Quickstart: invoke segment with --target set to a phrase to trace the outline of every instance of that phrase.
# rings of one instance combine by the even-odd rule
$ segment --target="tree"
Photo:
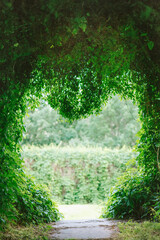
[[[136,134],[140,128],[140,124],[137,120],[138,116],[138,110],[136,106],[130,101],[121,100],[118,96],[113,96],[107,103],[107,105],[102,107],[101,112],[97,115],[93,115],[88,118],[74,121],[71,123],[67,121],[63,118],[54,110],[47,104],[41,105],[34,111],[29,112],[25,119],[25,123],[26,133],[25,131],[22,144],[26,144],[41,145],[53,143],[57,145],[61,144],[65,145],[68,144],[77,145],[77,144],[94,146],[98,145],[104,147],[122,147],[125,145],[131,147],[135,145],[137,139]]]
[[[150,175],[154,181],[154,192],[158,191],[159,179],[159,137],[160,87],[159,77],[160,73],[160,54],[159,29],[160,17],[159,13],[160,3],[156,1],[123,0],[119,1],[113,0],[101,1],[103,0],[70,1],[66,0],[60,1],[54,0],[34,0],[30,1],[26,0],[2,0],[0,4],[0,12],[1,16],[0,25],[0,45],[1,49],[0,62],[1,77],[0,102],[1,149],[0,194],[0,209],[2,217],[8,215],[17,199],[18,184],[21,170],[20,149],[19,142],[22,136],[23,119],[26,109],[26,103],[30,95],[40,96],[43,88],[48,92],[48,101],[53,108],[58,108],[61,114],[71,119],[77,119],[81,116],[86,116],[98,111],[102,103],[106,102],[112,93],[118,93],[125,97],[131,98],[138,103],[142,125],[139,147],[140,154],[137,159],[139,166],[143,167],[146,174]]]

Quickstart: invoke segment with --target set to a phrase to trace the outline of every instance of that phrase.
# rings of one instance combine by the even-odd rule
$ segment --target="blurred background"
[[[131,100],[122,100],[116,95],[111,98],[106,105],[102,107],[102,111],[97,115],[93,115],[85,119],[77,120],[71,123],[63,118],[44,101],[34,110],[29,110],[24,122],[26,130],[23,140],[22,145],[23,150],[22,155],[25,161],[24,168],[29,175],[34,178],[37,183],[42,185],[49,190],[54,201],[61,205],[78,204],[92,204],[91,209],[88,211],[93,213],[94,205],[97,210],[97,204],[102,204],[106,201],[111,187],[115,185],[118,177],[131,165],[137,167],[134,159],[137,153],[132,150],[138,139],[137,133],[140,128],[140,122],[138,119],[138,107],[133,104]],[[65,212],[66,208],[60,207]],[[72,208],[75,211],[79,211]]]

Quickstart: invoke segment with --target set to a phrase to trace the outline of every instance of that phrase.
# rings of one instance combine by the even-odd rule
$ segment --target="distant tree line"
[[[131,100],[121,100],[117,95],[112,97],[102,109],[102,111],[97,115],[92,115],[85,119],[76,120],[72,123],[68,122],[58,114],[58,112],[54,110],[47,104],[42,104],[37,108],[33,111],[30,110],[28,115],[25,119],[25,124],[26,132],[24,133],[23,144],[44,145],[44,144],[48,145],[52,143],[56,145],[65,145],[67,144],[76,146],[77,144],[92,146],[96,145],[105,147],[111,147],[111,148],[124,146],[124,145],[132,147],[135,143],[138,137],[136,135],[140,128],[140,123],[141,122],[137,121],[138,117],[138,110],[137,106],[133,104]]]

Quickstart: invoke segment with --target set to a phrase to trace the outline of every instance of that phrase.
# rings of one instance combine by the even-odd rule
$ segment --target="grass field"
[[[101,205],[89,204],[79,205],[81,204],[75,204],[73,205],[59,205],[59,207],[58,207],[60,211],[64,216],[64,219],[66,220],[70,220],[87,219],[94,219],[99,218],[99,217],[101,214],[102,207]]]

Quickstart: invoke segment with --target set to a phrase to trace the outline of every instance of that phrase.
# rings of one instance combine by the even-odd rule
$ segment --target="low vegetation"
[[[146,175],[143,170],[139,171],[132,167],[125,172],[118,180],[118,181],[115,185],[111,190],[104,208],[103,211],[102,217],[106,218],[127,219],[151,219],[158,220],[160,215],[160,196],[158,191],[156,194],[155,190],[158,184],[158,180],[157,180],[151,176]]]
[[[25,226],[20,226],[8,225],[5,229],[5,230],[0,232],[0,239],[3,240],[25,240],[23,239],[30,240],[48,240],[49,238],[49,231],[50,231],[52,227],[49,225],[45,224],[41,224],[37,226],[33,225]]]
[[[115,240],[159,240],[160,238],[160,223],[150,222],[146,222],[148,221],[140,223],[133,222],[123,223],[119,224],[119,228],[120,232]]]
[[[59,220],[61,216],[56,204],[51,197],[47,188],[37,183],[30,177],[26,175],[22,171],[19,179],[19,182],[14,186],[15,182],[13,181],[12,183],[16,192],[16,198],[12,195],[10,196],[10,192],[5,197],[7,202],[7,197],[13,197],[12,198],[12,204],[10,207],[8,204],[8,209],[9,207],[13,210],[12,211],[8,211],[5,215],[5,211],[2,207],[2,213],[0,217],[0,230],[2,230],[6,224],[10,223],[12,224],[16,224],[25,225],[31,223],[35,224],[46,223]]]
[[[121,175],[125,171],[128,160],[133,158],[137,155],[128,148],[116,149],[85,147],[59,147],[51,145],[42,147],[30,146],[23,146],[23,150],[22,155],[25,160],[26,172],[34,176],[36,181],[47,186],[50,190],[53,199],[64,204],[81,203],[81,204],[88,203],[96,203],[105,200],[109,192],[109,189],[115,184],[117,177]]]

